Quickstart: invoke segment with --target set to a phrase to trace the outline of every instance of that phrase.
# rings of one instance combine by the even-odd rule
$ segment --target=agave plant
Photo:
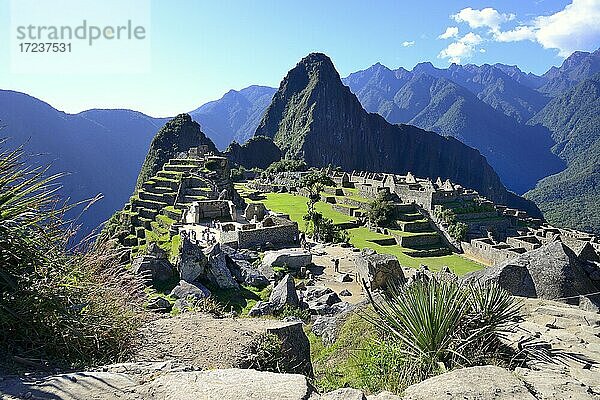
[[[416,365],[424,378],[440,370],[480,363],[482,359],[492,354],[501,347],[499,336],[508,329],[518,314],[519,306],[508,293],[495,284],[465,284],[455,280],[432,279],[420,280],[405,286],[392,285],[386,295],[376,297],[367,290],[375,311],[375,317],[369,319],[384,335],[400,343],[402,351],[411,365]]]

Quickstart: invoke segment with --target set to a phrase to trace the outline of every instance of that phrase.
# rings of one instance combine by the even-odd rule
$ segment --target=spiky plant
[[[519,306],[506,291],[494,284],[465,284],[455,280],[446,280],[433,278],[425,281],[420,280],[405,286],[392,285],[386,295],[375,297],[367,290],[377,316],[369,319],[385,336],[399,343],[409,366],[423,379],[443,370],[482,363],[487,358],[494,358],[502,347],[499,338],[513,322],[518,314]]]

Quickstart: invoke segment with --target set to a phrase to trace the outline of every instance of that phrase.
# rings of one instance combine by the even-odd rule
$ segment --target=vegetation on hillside
[[[513,354],[503,347],[499,338],[514,322],[519,313],[520,305],[507,292],[493,284],[462,284],[456,280],[432,279],[394,288],[382,297],[373,297],[370,292],[371,306],[349,317],[341,327],[336,341],[331,346],[324,346],[316,336],[309,334],[317,387],[325,391],[346,387],[359,388],[373,393],[385,390],[400,393],[408,386],[452,369],[476,365],[492,364],[509,365]]]
[[[552,100],[530,123],[543,125],[550,129],[556,144],[552,150],[569,163],[567,168],[559,173],[542,179],[535,188],[524,195],[537,203],[549,222],[556,225],[600,233],[600,214],[597,207],[600,202],[600,116],[600,73],[591,78],[581,83],[571,90]]]
[[[43,365],[47,363],[63,366],[96,364],[122,360],[132,348],[137,329],[144,319],[143,303],[145,298],[143,285],[118,264],[119,254],[105,244],[94,247],[81,245],[75,249],[67,250],[71,231],[63,216],[68,207],[56,196],[60,175],[46,176],[47,169],[28,166],[22,150],[0,152],[0,266],[0,362],[11,366],[15,361],[29,365]]]

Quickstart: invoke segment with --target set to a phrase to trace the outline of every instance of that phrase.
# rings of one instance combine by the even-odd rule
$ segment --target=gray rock
[[[368,251],[362,251],[360,255],[356,257],[357,272],[361,280],[363,280],[368,287],[373,290],[380,289],[386,289],[391,282],[395,282],[404,283],[406,280],[401,267],[396,257],[392,255],[375,253],[370,249],[364,249]]]
[[[200,283],[191,283],[181,280],[177,286],[172,290],[170,294],[177,299],[185,299],[192,298],[197,300],[210,297],[211,295],[210,291]]]
[[[341,274],[336,277],[336,281],[343,283],[352,282],[353,280],[352,276],[351,275],[347,273],[342,273],[344,274]]]
[[[339,294],[340,296],[349,297],[347,296],[352,296],[352,293],[347,289],[342,290]]]
[[[581,295],[583,296],[579,296],[579,308],[585,311],[591,312],[600,313],[600,296],[597,295],[593,296]]]
[[[172,306],[170,302],[166,299],[162,297],[158,297],[153,299],[148,303],[147,308],[154,311],[165,312],[169,312],[172,308]]]
[[[206,267],[208,262],[207,258],[200,247],[196,244],[190,241],[187,235],[182,234],[178,257],[177,259],[176,266],[181,279],[188,282],[192,282],[198,279],[205,274]]]
[[[321,396],[321,400],[366,400],[365,396],[361,390],[350,388],[341,388],[334,391],[326,393]]]
[[[402,398],[390,392],[386,391],[382,392],[378,393],[380,394],[367,396],[367,400],[402,400]]]
[[[168,261],[166,253],[154,243],[150,243],[147,254],[135,258],[132,263],[132,272],[136,274],[141,275],[148,279],[148,282],[155,286],[160,286],[168,283],[177,277],[177,272],[171,263]]]
[[[217,369],[201,371],[187,371],[181,368],[165,367],[165,363],[153,363],[159,366],[152,368],[153,364],[143,363],[140,369],[123,363],[117,370],[120,372],[113,372],[111,366],[106,367],[109,371],[99,371],[81,372],[51,376],[36,380],[14,377],[0,382],[0,393],[8,399],[16,399],[25,398],[25,394],[31,393],[30,398],[45,399],[78,400],[83,399],[106,400],[120,399],[125,400],[153,399],[170,400],[192,400],[205,399],[238,400],[248,399],[261,400],[302,400],[313,398],[314,391],[306,376],[299,374],[289,374],[257,371],[249,369]]]
[[[274,304],[268,301],[258,301],[250,310],[247,314],[251,317],[258,317],[268,315],[273,315],[276,311]]]
[[[269,251],[265,252],[262,262],[262,265],[266,267],[286,267],[290,270],[296,271],[305,266],[312,264],[312,254],[306,250],[300,249],[281,249],[283,250]]]
[[[269,284],[269,280],[252,264],[248,261],[239,259],[233,259],[227,258],[227,266],[235,280],[239,283],[261,288],[266,286]]]
[[[334,293],[334,291],[328,287],[324,286],[320,286],[308,285],[303,293],[303,299],[308,302],[313,301],[327,294]]]
[[[296,290],[295,285],[294,279],[292,275],[288,274],[275,286],[269,298],[269,302],[272,303],[277,311],[281,310],[284,306],[288,305],[294,307],[298,307],[300,303]]]
[[[208,264],[205,273],[206,277],[205,278],[214,285],[222,289],[238,289],[239,287],[238,283],[236,282],[227,266],[227,262],[225,253],[221,251],[220,244],[217,243],[203,251],[208,261]]]
[[[484,400],[536,400],[522,381],[509,371],[495,366],[479,366],[477,367],[462,368],[430,378],[422,382],[408,387],[404,392],[403,400],[461,399]]]
[[[310,304],[317,305],[323,305],[321,304],[332,305],[341,302],[341,300],[338,295],[334,292],[333,291],[329,293],[327,293],[313,300],[308,300],[309,306]]]
[[[189,307],[192,307],[192,302],[182,298],[183,299],[178,299],[174,302],[173,307],[173,309],[179,310],[179,312],[184,313],[182,312],[187,312]]]
[[[572,304],[577,304],[579,295],[596,292],[598,289],[585,272],[581,262],[569,248],[560,242],[553,242],[535,250],[527,252],[500,264],[467,274],[463,279],[468,280],[494,281],[513,295],[525,297],[534,297],[552,300],[560,300]]]

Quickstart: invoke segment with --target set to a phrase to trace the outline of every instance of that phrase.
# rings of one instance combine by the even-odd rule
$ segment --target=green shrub
[[[394,213],[394,207],[393,202],[389,201],[387,193],[383,191],[380,191],[377,196],[376,199],[371,202],[368,209],[367,214],[369,221],[372,225],[383,227],[383,226],[387,226],[393,221]]]
[[[270,165],[263,171],[263,175],[269,175],[278,173],[283,172],[300,172],[307,171],[308,167],[305,161],[301,160],[282,159],[278,161],[274,162]]]

